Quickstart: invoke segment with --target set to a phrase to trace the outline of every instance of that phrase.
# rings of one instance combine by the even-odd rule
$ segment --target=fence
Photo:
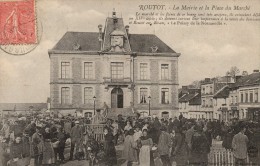
[[[94,135],[95,140],[100,141],[98,142],[103,142],[104,140],[104,130],[105,124],[88,124],[86,125],[85,126],[85,127],[88,132],[92,132]]]
[[[218,149],[218,151],[216,150],[211,150],[211,151],[208,157],[209,165],[216,166],[235,166],[235,162],[234,158],[233,153],[231,150],[227,150],[223,149],[223,150]],[[249,162],[249,158],[247,156],[246,162],[246,166],[253,166],[256,164],[253,164],[250,160]]]

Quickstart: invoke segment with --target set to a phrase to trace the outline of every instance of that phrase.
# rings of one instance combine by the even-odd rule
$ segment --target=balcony
[[[104,82],[103,83],[109,86],[110,85],[122,85],[129,86],[132,82],[130,77],[120,78],[115,78],[107,77],[102,78],[104,79]]]
[[[238,103],[230,103],[230,106],[238,106]]]

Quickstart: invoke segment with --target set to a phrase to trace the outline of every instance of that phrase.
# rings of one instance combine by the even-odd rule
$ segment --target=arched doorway
[[[114,88],[111,92],[111,108],[123,108],[123,90],[120,88]]]

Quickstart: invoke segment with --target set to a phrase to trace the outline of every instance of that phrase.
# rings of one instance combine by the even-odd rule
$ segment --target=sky
[[[122,0],[91,0],[37,0],[37,18],[42,23],[43,31],[40,42],[36,49],[26,55],[18,56],[10,55],[0,50],[0,103],[23,103],[46,102],[49,96],[50,68],[50,63],[48,54],[48,50],[52,48],[67,31],[88,32],[98,32],[98,25],[101,24],[104,26],[106,17],[111,14],[114,7],[118,14],[123,17],[125,26],[128,22],[129,17],[133,17],[139,9],[139,5],[153,4],[178,5],[182,4],[193,5],[199,5],[203,4],[224,6],[229,5],[250,5],[252,11],[260,12],[260,1],[256,0],[252,0],[246,3],[242,0],[180,0],[156,1],[134,0],[130,1]],[[260,22],[241,22],[237,23],[233,22],[225,26],[162,26],[130,25],[130,33],[136,33],[155,34],[175,51],[182,54],[179,58],[179,82],[180,86],[189,84],[196,80],[200,80],[208,77],[223,76],[233,66],[237,66],[241,71],[247,71],[251,74],[254,69],[260,69]]]

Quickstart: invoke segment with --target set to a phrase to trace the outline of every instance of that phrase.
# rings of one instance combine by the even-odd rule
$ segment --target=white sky
[[[106,17],[112,12],[113,8],[115,8],[119,16],[123,16],[125,25],[128,25],[128,18],[134,15],[140,4],[167,4],[172,6],[182,4],[196,5],[207,4],[221,5],[223,6],[237,4],[243,5],[247,3],[242,0],[192,0],[168,0],[167,2],[149,1],[141,1],[97,0],[93,1],[85,0],[37,0],[37,6],[38,14],[43,26],[43,34],[42,39],[38,47],[30,53],[22,56],[15,56],[7,54],[0,50],[0,103],[7,102],[46,102],[49,92],[50,63],[48,55],[48,49],[51,49],[63,35],[67,31],[88,31],[93,32],[98,31],[98,24],[104,25]],[[241,22],[239,23],[232,23],[226,26],[194,26],[190,27],[180,26],[152,26],[130,25],[130,33],[154,33],[163,41],[177,52],[181,53],[179,60],[179,80],[180,86],[188,84],[195,80],[205,79],[204,78],[224,75],[231,66],[237,66],[242,71],[246,70],[250,73],[255,69],[260,69],[260,22]],[[251,0],[246,4],[251,5],[251,9],[257,12],[260,11],[260,0]]]

